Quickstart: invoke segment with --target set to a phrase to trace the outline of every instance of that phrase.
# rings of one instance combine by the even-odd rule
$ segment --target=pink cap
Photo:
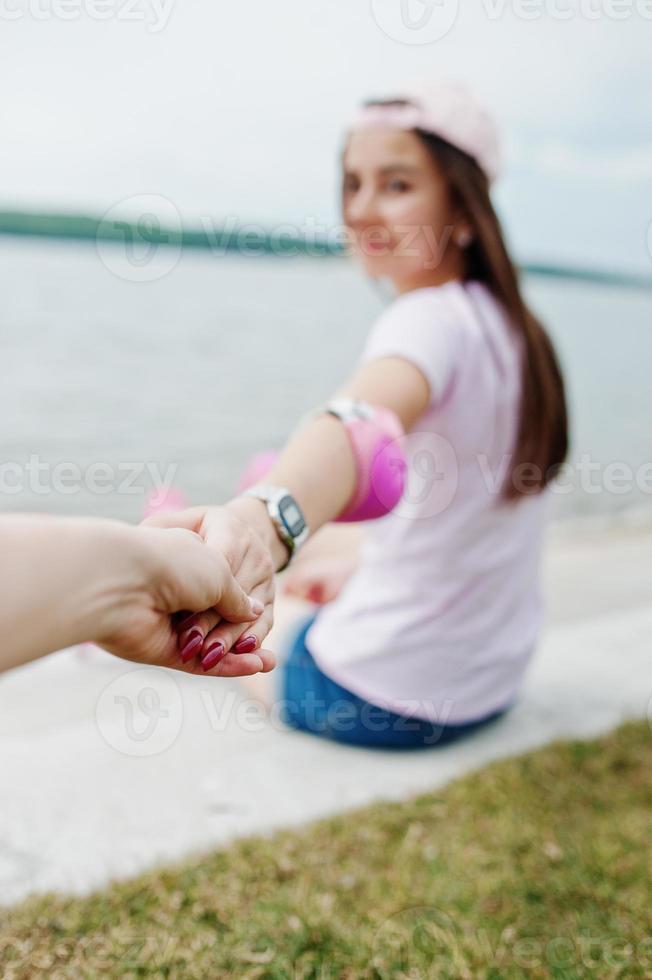
[[[498,129],[492,117],[475,99],[467,88],[460,84],[448,82],[434,83],[417,83],[403,88],[391,95],[380,98],[378,102],[406,101],[407,105],[364,105],[351,123],[350,129],[357,129],[388,126],[408,130],[418,128],[438,136],[474,158],[492,183],[498,178],[502,170],[502,157]]]

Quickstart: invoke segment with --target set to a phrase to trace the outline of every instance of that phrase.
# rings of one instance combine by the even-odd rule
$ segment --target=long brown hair
[[[516,445],[501,492],[503,499],[513,501],[541,491],[553,478],[566,458],[568,450],[568,416],[563,376],[552,342],[545,329],[528,307],[522,295],[518,273],[509,255],[500,222],[491,201],[488,177],[472,157],[436,135],[417,129],[416,133],[447,180],[453,203],[463,213],[473,232],[473,239],[466,251],[465,279],[483,282],[503,307],[512,327],[521,336],[523,343],[523,365],[520,414]],[[398,104],[397,100],[385,104]]]
[[[500,222],[491,201],[487,176],[472,157],[433,134],[417,129],[417,134],[445,176],[455,205],[463,212],[473,231],[473,239],[466,251],[465,278],[483,282],[505,309],[511,325],[522,337],[524,349],[521,404],[517,441],[502,492],[507,501],[519,499],[523,494],[540,492],[556,474],[568,453],[568,418],[563,376],[551,339],[543,326],[528,307],[522,295],[518,273],[509,255]]]

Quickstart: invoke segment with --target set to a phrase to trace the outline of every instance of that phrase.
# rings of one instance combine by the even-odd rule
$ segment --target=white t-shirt
[[[474,721],[513,702],[536,642],[541,623],[540,558],[549,491],[523,497],[514,505],[502,500],[499,489],[516,442],[521,386],[521,343],[501,307],[481,282],[451,282],[439,287],[422,288],[400,296],[378,318],[367,341],[361,361],[397,355],[415,364],[429,382],[431,403],[405,439],[408,462],[407,488],[396,509],[380,520],[361,525],[364,535],[361,565],[335,601],[322,608],[306,637],[307,647],[324,673],[359,696],[401,714],[452,724]]]

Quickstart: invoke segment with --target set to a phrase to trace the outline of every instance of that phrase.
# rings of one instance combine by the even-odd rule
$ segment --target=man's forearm
[[[61,518],[36,515],[8,515],[0,517],[0,669],[16,666],[44,654],[87,640],[98,638],[107,615],[121,596],[128,596],[129,589],[141,587],[141,570],[131,543],[130,528],[117,522],[78,518]]]

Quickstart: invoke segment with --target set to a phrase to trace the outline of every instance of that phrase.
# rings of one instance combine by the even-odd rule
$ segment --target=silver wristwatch
[[[275,528],[277,535],[288,550],[288,560],[278,571],[283,571],[288,565],[298,550],[302,546],[309,536],[309,529],[302,511],[295,499],[286,488],[271,485],[257,484],[244,491],[242,495],[253,497],[260,500],[266,504],[268,514]]]

